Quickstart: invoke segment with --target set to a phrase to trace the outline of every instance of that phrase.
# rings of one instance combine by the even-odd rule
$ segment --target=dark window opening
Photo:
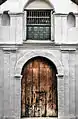
[[[28,39],[33,40],[50,40],[51,38],[51,10],[27,10],[27,41]]]
[[[8,11],[4,11],[2,15],[2,25],[5,26],[10,26],[10,17],[8,13]]]
[[[70,12],[67,17],[67,20],[68,28],[71,28],[76,26],[76,19],[74,13]]]

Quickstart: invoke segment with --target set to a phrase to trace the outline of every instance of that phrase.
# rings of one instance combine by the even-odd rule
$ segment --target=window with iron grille
[[[50,40],[51,38],[51,10],[27,10],[27,28],[26,26],[27,30],[27,40]]]

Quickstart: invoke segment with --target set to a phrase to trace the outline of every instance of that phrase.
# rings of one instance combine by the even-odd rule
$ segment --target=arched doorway
[[[55,65],[49,60],[43,57],[37,57],[30,59],[23,67],[22,72],[21,89],[21,117],[53,117],[58,116],[58,106],[57,101],[58,103],[57,98],[57,80],[56,76],[57,72]]]

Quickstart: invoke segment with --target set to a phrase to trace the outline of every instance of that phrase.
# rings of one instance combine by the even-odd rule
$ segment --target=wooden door
[[[38,57],[33,59],[32,59],[24,66],[22,74],[21,89],[21,116],[24,117],[52,117],[57,116],[57,88],[56,71],[55,66],[49,61],[44,58],[40,57]]]

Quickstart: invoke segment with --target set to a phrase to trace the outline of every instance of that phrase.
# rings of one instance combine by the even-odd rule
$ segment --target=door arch
[[[46,58],[42,57],[36,57],[31,59],[26,63],[25,64],[22,69],[22,73],[20,74],[22,74],[21,87],[21,117],[53,117],[58,116],[58,106],[57,102],[58,104],[57,98],[58,100],[57,95],[57,77],[56,79],[57,70],[55,66],[51,61]]]

